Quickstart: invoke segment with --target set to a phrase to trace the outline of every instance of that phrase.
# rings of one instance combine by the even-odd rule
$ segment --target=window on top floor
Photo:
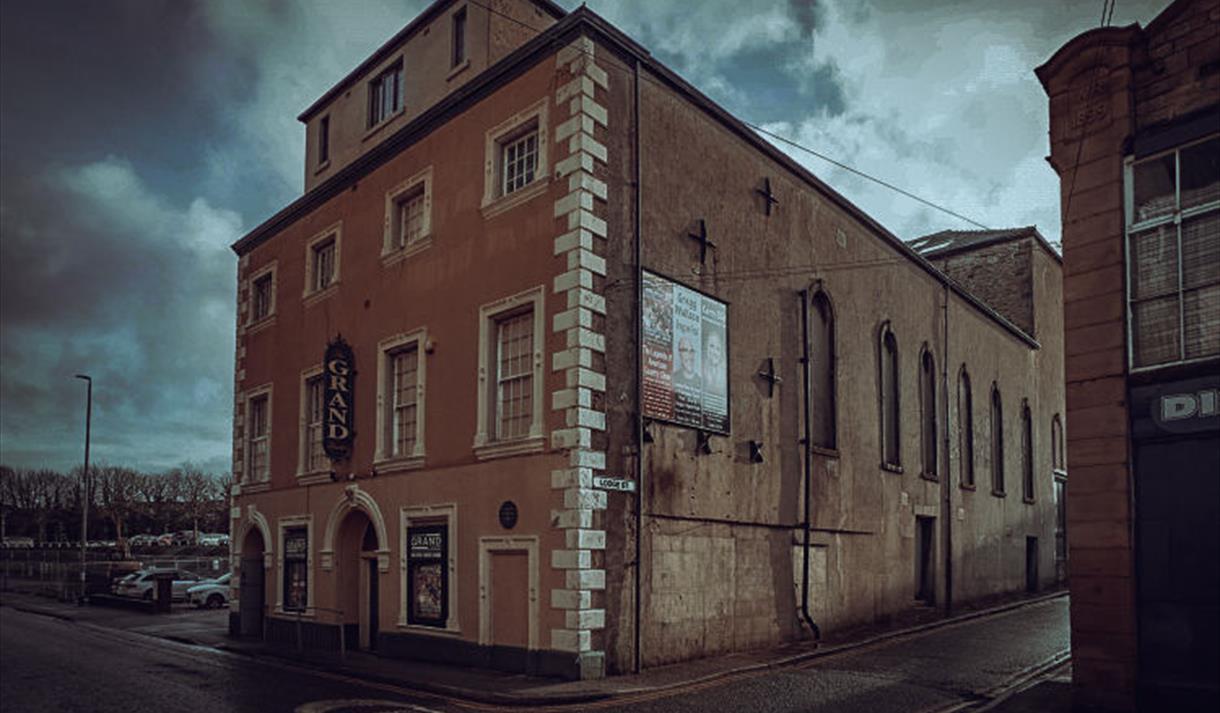
[[[1128,162],[1126,228],[1128,262],[1128,312],[1132,369],[1150,368],[1220,356],[1220,135],[1157,155]]]
[[[403,62],[399,60],[369,83],[368,94],[369,99],[368,126],[371,128],[387,120],[399,112],[403,107]]]
[[[319,165],[324,164],[329,161],[329,147],[330,121],[329,116],[324,116],[319,120],[318,129],[318,140],[317,162]]]
[[[467,60],[466,49],[466,38],[467,12],[465,6],[452,15],[451,56],[451,67],[457,67]]]

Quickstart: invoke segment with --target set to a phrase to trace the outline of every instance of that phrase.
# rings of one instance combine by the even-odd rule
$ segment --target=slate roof
[[[1021,227],[992,230],[945,230],[923,236],[907,241],[908,245],[926,259],[933,260],[964,251],[1025,237],[1032,236],[1052,255],[1061,262],[1061,256],[1038,231],[1034,225]]]

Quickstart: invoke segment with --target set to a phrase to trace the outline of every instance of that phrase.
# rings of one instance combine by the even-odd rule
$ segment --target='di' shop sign
[[[323,362],[324,378],[324,392],[323,449],[331,460],[346,460],[350,458],[354,436],[354,380],[356,374],[352,349],[340,335],[327,346]]]

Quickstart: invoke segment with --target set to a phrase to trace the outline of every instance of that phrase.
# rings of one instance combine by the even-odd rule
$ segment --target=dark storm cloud
[[[802,36],[812,36],[819,24],[821,17],[818,0],[789,0],[788,5],[792,16],[800,28]]]

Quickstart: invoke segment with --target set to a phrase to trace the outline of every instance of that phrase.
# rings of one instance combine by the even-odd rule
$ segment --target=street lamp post
[[[86,594],[86,557],[89,496],[89,458],[91,419],[92,381],[90,376],[76,373],[75,378],[85,380],[87,384],[87,399],[85,433],[84,470],[83,468],[81,485],[82,491],[81,546],[80,555],[81,559],[80,580],[81,589],[80,602],[84,602]]]

